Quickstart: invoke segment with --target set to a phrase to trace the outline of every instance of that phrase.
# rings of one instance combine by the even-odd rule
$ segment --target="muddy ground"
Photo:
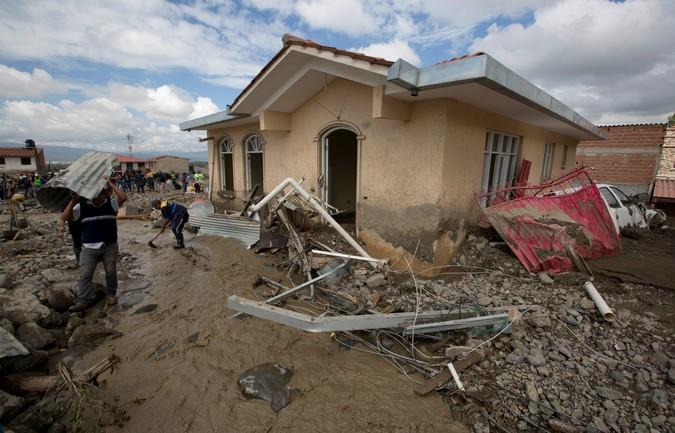
[[[546,311],[530,315],[481,347],[482,359],[462,375],[468,397],[458,394],[451,383],[423,398],[412,391],[420,388],[379,356],[365,352],[362,344],[340,344],[332,334],[311,334],[256,318],[231,319],[226,297],[234,294],[257,300],[269,296],[269,287],[252,288],[257,273],[291,284],[276,266],[287,258],[284,254],[258,255],[230,239],[186,234],[186,250],[172,250],[173,238],[168,232],[154,243],[160,248],[151,250],[146,244],[156,233],[150,221],[120,220],[119,305],[110,307],[99,303],[82,318],[85,324],[96,324],[118,332],[95,347],[65,344],[74,318],[63,312],[61,324],[45,324],[57,341],[49,347],[49,362],[39,374],[53,373],[61,360],[78,372],[115,353],[121,361],[116,371],[100,376],[101,389],[118,400],[129,419],[119,427],[105,426],[105,432],[332,432],[353,431],[384,432],[443,432],[498,431],[497,424],[508,431],[672,431],[675,427],[675,364],[673,342],[675,323],[675,292],[669,289],[673,267],[673,229],[624,242],[624,256],[590,264],[597,274],[595,283],[620,317],[613,325],[602,321],[579,287],[589,277],[573,273],[557,276],[550,283],[524,271],[512,254],[472,234],[457,259],[459,266],[447,270],[445,280],[413,281],[400,275],[389,275],[389,285],[373,290],[350,277],[341,282],[341,288],[356,298],[365,291],[367,299],[377,292],[378,308],[385,305],[412,312],[418,295],[421,309],[449,308],[449,302],[486,307],[539,303]],[[41,290],[75,281],[77,270],[69,256],[69,235],[56,232],[56,215],[37,211],[27,215],[30,226],[39,230],[23,239],[0,243],[1,272],[13,275],[16,290]],[[289,385],[300,392],[288,406],[275,413],[265,401],[244,399],[236,381],[248,369],[267,362],[281,363],[295,372]],[[484,331],[458,335],[454,344],[485,341],[494,334]],[[632,279],[608,274],[606,269],[625,270],[630,266]],[[476,423],[483,409],[496,421]],[[419,345],[438,341],[419,338]],[[45,274],[41,264],[47,262],[50,268]],[[413,375],[414,380],[426,382],[421,375]],[[650,284],[650,272],[658,272]]]

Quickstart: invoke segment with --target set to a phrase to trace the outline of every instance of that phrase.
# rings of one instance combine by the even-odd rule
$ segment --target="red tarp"
[[[528,271],[533,272],[543,271],[556,273],[575,269],[573,254],[588,259],[620,254],[620,239],[615,229],[608,211],[599,191],[584,168],[579,168],[560,178],[538,186],[523,187],[519,186],[499,190],[477,196],[477,200],[484,214]]]

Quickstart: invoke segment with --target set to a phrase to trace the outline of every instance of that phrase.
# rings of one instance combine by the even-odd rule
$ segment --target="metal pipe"
[[[462,319],[437,322],[422,324],[418,324],[406,327],[404,331],[405,334],[417,334],[437,332],[449,330],[486,326],[500,323],[508,320],[508,316],[505,312],[500,314],[490,315],[474,317]]]
[[[310,250],[314,254],[329,256],[350,259],[374,262],[381,264],[386,264],[387,261],[380,259],[363,257],[361,256],[351,255],[340,253],[317,250]]]
[[[609,322],[614,321],[616,317],[614,313],[607,304],[604,299],[599,293],[595,287],[592,283],[589,281],[584,284],[584,287],[587,293],[593,301],[604,319]]]
[[[332,217],[321,205],[314,196],[305,190],[292,178],[287,178],[278,185],[258,203],[250,209],[254,211],[258,211],[278,194],[283,191],[285,187],[290,186],[294,188],[314,209],[321,214],[321,215],[358,253],[367,258],[372,258]],[[371,266],[375,266],[372,262]]]
[[[264,304],[270,304],[276,302],[289,296],[296,292],[317,282],[336,272],[340,269],[346,266],[347,262],[344,263],[329,271],[303,283],[284,292],[273,297],[269,298],[262,302]],[[246,314],[245,312],[241,312],[229,317],[231,319],[238,318]]]

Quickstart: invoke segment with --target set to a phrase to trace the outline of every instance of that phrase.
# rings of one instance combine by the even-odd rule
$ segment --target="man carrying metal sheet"
[[[166,221],[163,226],[160,233],[164,231],[170,223],[172,226],[172,230],[177,242],[173,249],[180,249],[185,248],[184,241],[184,237],[182,232],[185,224],[189,218],[188,209],[178,203],[162,201],[156,199],[151,202],[152,207],[157,210],[160,210]]]
[[[77,302],[70,311],[84,311],[96,300],[92,285],[92,279],[98,262],[102,261],[106,276],[106,292],[108,305],[114,305],[118,302],[116,297],[117,287],[117,271],[116,267],[118,251],[116,214],[127,198],[126,194],[106,178],[106,186],[97,197],[91,200],[76,196],[68,204],[64,210],[62,218],[66,221],[72,220],[81,222],[82,249],[80,256],[80,274],[77,298]]]

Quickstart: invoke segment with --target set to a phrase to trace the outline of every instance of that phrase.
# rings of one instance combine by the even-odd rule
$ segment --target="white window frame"
[[[511,134],[488,130],[486,136],[484,150],[484,164],[482,184],[482,191],[485,193],[509,186],[511,181],[515,178],[515,174],[520,150],[521,137]],[[494,163],[495,166],[492,171],[492,179],[490,179],[490,170],[493,155],[495,156]]]
[[[561,166],[561,170],[565,170],[567,166],[567,160],[568,156],[569,146],[570,145],[566,144],[563,147],[563,152]]]
[[[250,164],[251,160],[250,155],[253,154],[263,154],[263,180],[264,178],[264,149],[265,143],[264,139],[260,134],[256,133],[252,133],[245,138],[243,143],[246,157],[246,175],[247,191],[251,191],[253,187],[251,184],[251,169]],[[264,188],[262,184],[260,188]]]
[[[228,154],[232,155],[232,165],[229,169],[234,170],[234,141],[229,137],[223,137],[219,143],[220,163],[220,173],[222,188],[224,191],[227,188],[226,183],[226,177],[225,160],[224,156]],[[234,171],[232,174],[234,179]]]
[[[551,178],[552,170],[555,154],[555,150],[556,144],[552,142],[546,142],[544,146],[544,153],[541,176],[542,180],[547,180]]]

